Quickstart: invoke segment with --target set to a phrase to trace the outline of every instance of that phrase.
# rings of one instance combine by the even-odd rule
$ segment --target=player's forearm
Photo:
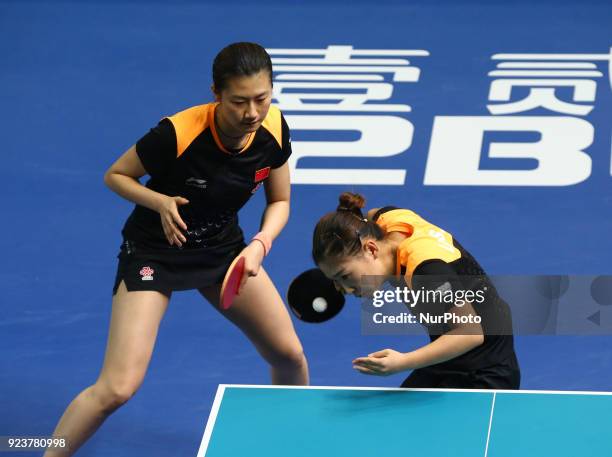
[[[117,173],[109,173],[107,172],[104,177],[104,182],[109,188],[122,197],[141,206],[143,206],[158,212],[163,195],[144,186],[140,182],[134,178]]]
[[[262,218],[262,221],[260,230],[264,232],[271,237],[272,240],[278,236],[287,223],[290,210],[290,202],[282,200],[273,202],[267,205]]]
[[[416,369],[448,361],[461,355],[482,344],[484,340],[483,334],[471,335],[461,334],[461,329],[455,329],[442,335],[434,341],[420,348],[406,354],[406,369]]]

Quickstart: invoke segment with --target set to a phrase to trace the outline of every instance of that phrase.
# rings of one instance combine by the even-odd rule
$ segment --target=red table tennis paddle
[[[236,257],[230,265],[224,278],[221,289],[220,300],[221,309],[226,310],[230,308],[236,295],[238,294],[239,287],[245,270],[245,258],[241,256],[240,257]]]

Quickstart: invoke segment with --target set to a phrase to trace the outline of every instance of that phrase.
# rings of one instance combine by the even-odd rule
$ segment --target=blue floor
[[[583,148],[590,158],[590,171],[577,183],[491,185],[425,184],[433,146],[434,124],[440,117],[489,116],[490,75],[498,63],[490,58],[498,53],[610,54],[612,9],[609,2],[460,2],[307,2],[68,2],[0,1],[0,117],[3,142],[0,181],[3,197],[0,320],[0,435],[48,435],[70,399],[97,378],[104,353],[120,229],[132,206],[105,188],[101,177],[108,166],[163,116],[210,100],[210,64],[217,51],[231,41],[258,41],[268,48],[323,49],[333,45],[349,45],[357,49],[407,49],[427,51],[428,55],[409,59],[420,71],[418,82],[396,83],[389,103],[410,105],[411,112],[393,113],[415,128],[409,148],[389,157],[306,157],[297,162],[297,168],[331,168],[407,170],[403,185],[294,184],[291,220],[266,261],[266,267],[283,295],[292,277],[312,266],[309,249],[312,228],[321,215],[335,207],[337,195],[347,189],[365,193],[370,208],[391,204],[410,208],[454,234],[492,274],[610,274],[612,218],[610,119],[612,112],[610,61],[596,60],[596,96],[589,114],[573,116],[537,109],[514,116],[567,117],[582,129],[593,128],[592,143]],[[194,292],[176,293],[163,323],[147,379],[138,394],[106,423],[79,455],[177,456],[195,455],[218,383],[269,383],[267,368],[247,341]],[[609,336],[520,336],[515,339],[523,373],[522,388],[562,390],[612,390],[612,346]],[[358,304],[350,299],[344,312],[324,326],[295,324],[308,356],[313,385],[364,386],[398,386],[403,377],[371,378],[353,372],[351,359],[385,347],[408,350],[424,342],[424,337],[366,336],[361,334]],[[309,132],[293,131],[293,146],[310,141],[359,142],[359,132]],[[262,192],[240,213],[245,234],[255,233],[263,205]],[[537,167],[533,160],[514,164],[511,159],[493,159],[483,154],[479,169],[526,170]],[[494,132],[484,141],[538,142],[537,132]],[[560,154],[558,167],[547,165],[553,180],[573,171]],[[559,98],[571,103],[572,90],[559,89]],[[512,95],[520,99],[528,94],[524,88]],[[293,120],[305,113],[284,111]]]

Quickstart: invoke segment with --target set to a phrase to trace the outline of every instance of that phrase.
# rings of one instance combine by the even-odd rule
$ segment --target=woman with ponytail
[[[429,344],[411,351],[385,349],[353,360],[353,367],[363,374],[384,376],[411,370],[401,387],[424,388],[469,388],[518,389],[520,384],[520,371],[513,345],[512,324],[509,307],[501,298],[477,261],[447,232],[425,220],[412,211],[391,206],[369,210],[365,216],[362,211],[365,201],[362,195],[346,192],[340,195],[338,209],[320,218],[314,232],[312,253],[315,262],[327,277],[333,280],[340,292],[357,296],[368,296],[381,287],[385,278],[395,277],[402,279],[414,290],[418,288],[435,291],[481,291],[483,299],[444,305],[441,311],[439,303],[424,309],[419,305],[411,309],[414,316],[423,310],[442,312],[453,311],[458,318],[449,323],[426,325],[430,339]],[[366,288],[361,278],[365,276],[370,277]]]

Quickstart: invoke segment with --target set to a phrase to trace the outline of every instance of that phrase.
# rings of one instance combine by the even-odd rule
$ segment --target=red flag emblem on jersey
[[[261,181],[262,181],[268,177],[270,173],[271,167],[267,167],[256,171],[255,176],[255,182],[257,183]]]

